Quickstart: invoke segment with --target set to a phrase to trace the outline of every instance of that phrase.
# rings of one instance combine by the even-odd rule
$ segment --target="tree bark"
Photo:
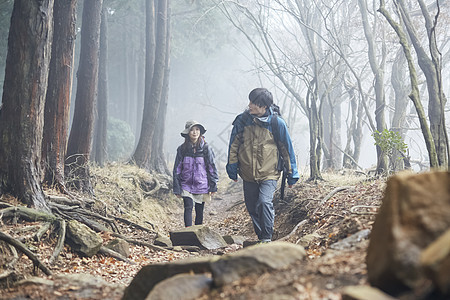
[[[99,166],[104,166],[105,162],[107,159],[107,130],[108,108],[107,109],[109,95],[108,94],[108,72],[107,68],[108,56],[108,45],[107,41],[108,37],[107,24],[108,19],[107,16],[107,7],[103,5],[101,20],[100,41],[98,87],[97,116],[95,138],[93,142],[95,151],[94,153],[94,160]]]
[[[408,95],[414,104],[419,119],[420,125],[427,149],[431,168],[436,168],[439,166],[439,162],[434,139],[427,121],[424,109],[420,100],[419,88],[416,69],[414,65],[414,60],[412,56],[410,47],[405,33],[400,25],[395,22],[385,7],[384,0],[380,0],[380,5],[379,12],[384,16],[396,33],[400,40],[408,65],[409,77],[411,84],[411,93]]]
[[[445,129],[445,119],[444,108],[446,100],[442,87],[441,61],[439,52],[436,44],[435,31],[434,27],[436,24],[432,21],[425,4],[420,0],[419,1],[427,32],[428,42],[427,48],[429,49],[431,58],[428,56],[424,48],[421,46],[420,39],[417,34],[411,20],[405,4],[403,0],[399,0],[401,16],[413,46],[417,54],[418,63],[426,78],[429,102],[428,103],[428,114],[430,125],[430,130],[434,141],[438,162],[438,167],[448,168],[448,140],[447,133]]]
[[[161,99],[162,90],[164,75],[166,44],[167,18],[167,0],[159,0],[156,18],[156,40],[154,68],[151,85],[146,87],[145,93],[144,112],[139,141],[133,157],[134,162],[140,167],[149,170],[151,161],[152,151],[151,143],[156,130],[156,127]],[[146,60],[146,77],[151,75],[147,73],[150,68],[148,65],[152,61]],[[148,24],[152,20],[147,20],[147,31],[152,27]],[[149,39],[149,32],[147,32],[147,39]],[[152,17],[148,15],[147,18]],[[151,49],[147,49],[149,52]]]
[[[411,92],[409,96],[415,106],[419,119],[422,132],[427,149],[431,168],[437,168],[439,165],[438,155],[437,154],[433,136],[427,121],[425,112],[420,99],[420,95],[418,85],[417,73],[415,69],[414,60],[412,56],[410,47],[405,33],[403,29],[399,24],[395,22],[386,9],[384,0],[380,0],[380,6],[379,11],[387,20],[398,36],[408,64],[409,75],[411,86]]]
[[[66,177],[69,176],[75,188],[85,192],[92,193],[92,186],[90,181],[89,168],[88,164],[91,150],[91,142],[93,134],[94,120],[94,115],[97,93],[99,58],[99,47],[102,0],[96,1],[85,1],[84,4],[82,17],[81,40],[80,57],[79,66],[77,74],[78,79],[74,112],[73,121],[68,143],[66,163]]]
[[[408,86],[404,83],[408,81],[405,79],[406,74],[405,70],[406,60],[404,54],[400,48],[393,63],[391,75],[391,82],[394,92],[394,110],[392,118],[391,126],[391,130],[397,133],[404,139],[406,132],[406,110],[408,106],[408,99],[407,95]],[[394,161],[391,162],[394,168],[394,172],[405,169],[405,165],[400,153],[395,153],[393,157]]]
[[[158,120],[156,130],[153,138],[152,147],[151,168],[159,173],[170,175],[170,171],[167,166],[166,160],[164,154],[164,148],[165,124],[167,111],[168,101],[169,85],[170,63],[170,38],[171,40],[170,31],[170,10],[168,6],[168,19],[166,39],[165,69],[164,71],[163,88],[161,98],[161,102],[159,111],[158,116]],[[169,3],[166,4],[169,6]]]
[[[368,12],[367,4],[366,0],[358,0],[364,32],[368,46],[368,56],[371,69],[375,79],[375,89],[376,105],[375,112],[376,128],[379,133],[386,129],[385,116],[385,108],[384,77],[384,67],[386,55],[384,49],[385,47],[383,43],[383,50],[381,56],[381,61],[378,65],[377,56],[374,38],[372,33],[372,29],[369,23],[367,12]],[[387,157],[383,152],[379,146],[376,146],[377,156],[377,174],[387,174],[389,173]],[[376,14],[373,15],[376,21]]]
[[[53,13],[53,0],[15,0],[13,9],[9,34],[2,107],[0,113],[0,193],[8,192],[17,197],[23,202],[43,210],[48,210],[41,184],[41,157],[44,116],[45,97],[47,90],[48,71],[51,54],[51,49]]]
[[[48,84],[45,106],[45,117],[42,147],[42,160],[44,172],[44,182],[49,186],[54,186],[63,190],[65,185],[64,170],[64,163],[68,137],[69,117],[70,101],[73,76],[74,52],[76,33],[76,14],[77,0],[66,0],[64,1],[57,1],[54,5],[54,30]]]

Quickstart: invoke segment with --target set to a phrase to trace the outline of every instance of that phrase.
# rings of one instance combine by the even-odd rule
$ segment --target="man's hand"
[[[292,188],[294,186],[292,185],[288,185],[288,188]]]

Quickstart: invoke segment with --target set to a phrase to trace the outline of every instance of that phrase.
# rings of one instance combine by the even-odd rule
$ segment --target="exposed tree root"
[[[58,257],[62,250],[64,246],[64,242],[66,234],[66,223],[64,219],[58,221],[59,225],[58,235],[58,239],[53,253],[49,260],[49,264],[52,265],[56,262]]]
[[[155,231],[144,227],[129,220],[119,217],[114,217],[114,219],[119,221],[127,225],[129,225],[137,228],[144,231],[151,233],[156,233]],[[146,223],[149,223],[154,229],[154,225],[148,222]]]
[[[113,233],[112,236],[120,238],[128,242],[136,245],[148,247],[155,250],[172,252],[171,250],[145,242],[132,239],[125,237],[119,234]]]
[[[102,246],[98,252],[102,254],[110,256],[118,260],[126,262],[134,265],[135,263],[131,261],[119,253],[103,246]]]
[[[39,230],[35,233],[34,238],[35,241],[40,241],[40,240],[44,234],[48,231],[51,225],[51,223],[49,222],[47,222],[43,224]]]
[[[353,186],[341,186],[343,187],[338,187],[333,190],[326,195],[319,203],[317,206],[309,216],[309,218],[303,220],[298,223],[289,234],[277,240],[281,241],[285,241],[287,240],[295,234],[298,230],[300,228],[309,221],[310,218],[315,215],[320,208],[332,197],[337,193],[348,189],[352,187]]]
[[[13,206],[0,210],[0,214],[3,218],[7,217],[14,218],[20,218],[26,221],[33,222],[38,221],[51,222],[51,223],[55,221],[57,217],[53,215],[45,212],[21,206]]]
[[[34,265],[35,266],[42,270],[45,274],[49,276],[53,274],[24,244],[10,236],[2,232],[0,232],[0,239],[13,246],[22,252],[32,260]]]

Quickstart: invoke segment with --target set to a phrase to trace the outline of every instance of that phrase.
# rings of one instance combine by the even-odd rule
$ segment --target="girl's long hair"
[[[194,153],[195,153],[203,141],[204,144],[205,143],[206,143],[205,139],[203,135],[200,135],[193,147],[194,149]],[[182,145],[182,149],[184,152],[189,150],[189,149],[191,146],[191,142],[189,137],[188,134],[185,138],[185,142]]]

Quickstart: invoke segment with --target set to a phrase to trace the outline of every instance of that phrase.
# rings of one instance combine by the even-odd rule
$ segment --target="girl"
[[[173,170],[173,192],[179,198],[183,198],[184,204],[184,219],[185,227],[192,226],[192,211],[195,202],[195,225],[199,225],[203,223],[204,202],[212,197],[217,190],[218,175],[216,166],[214,160],[214,154],[211,148],[208,147],[203,135],[206,131],[203,125],[195,121],[186,121],[185,129],[181,132],[181,136],[185,138],[185,142],[177,148],[177,153]]]

